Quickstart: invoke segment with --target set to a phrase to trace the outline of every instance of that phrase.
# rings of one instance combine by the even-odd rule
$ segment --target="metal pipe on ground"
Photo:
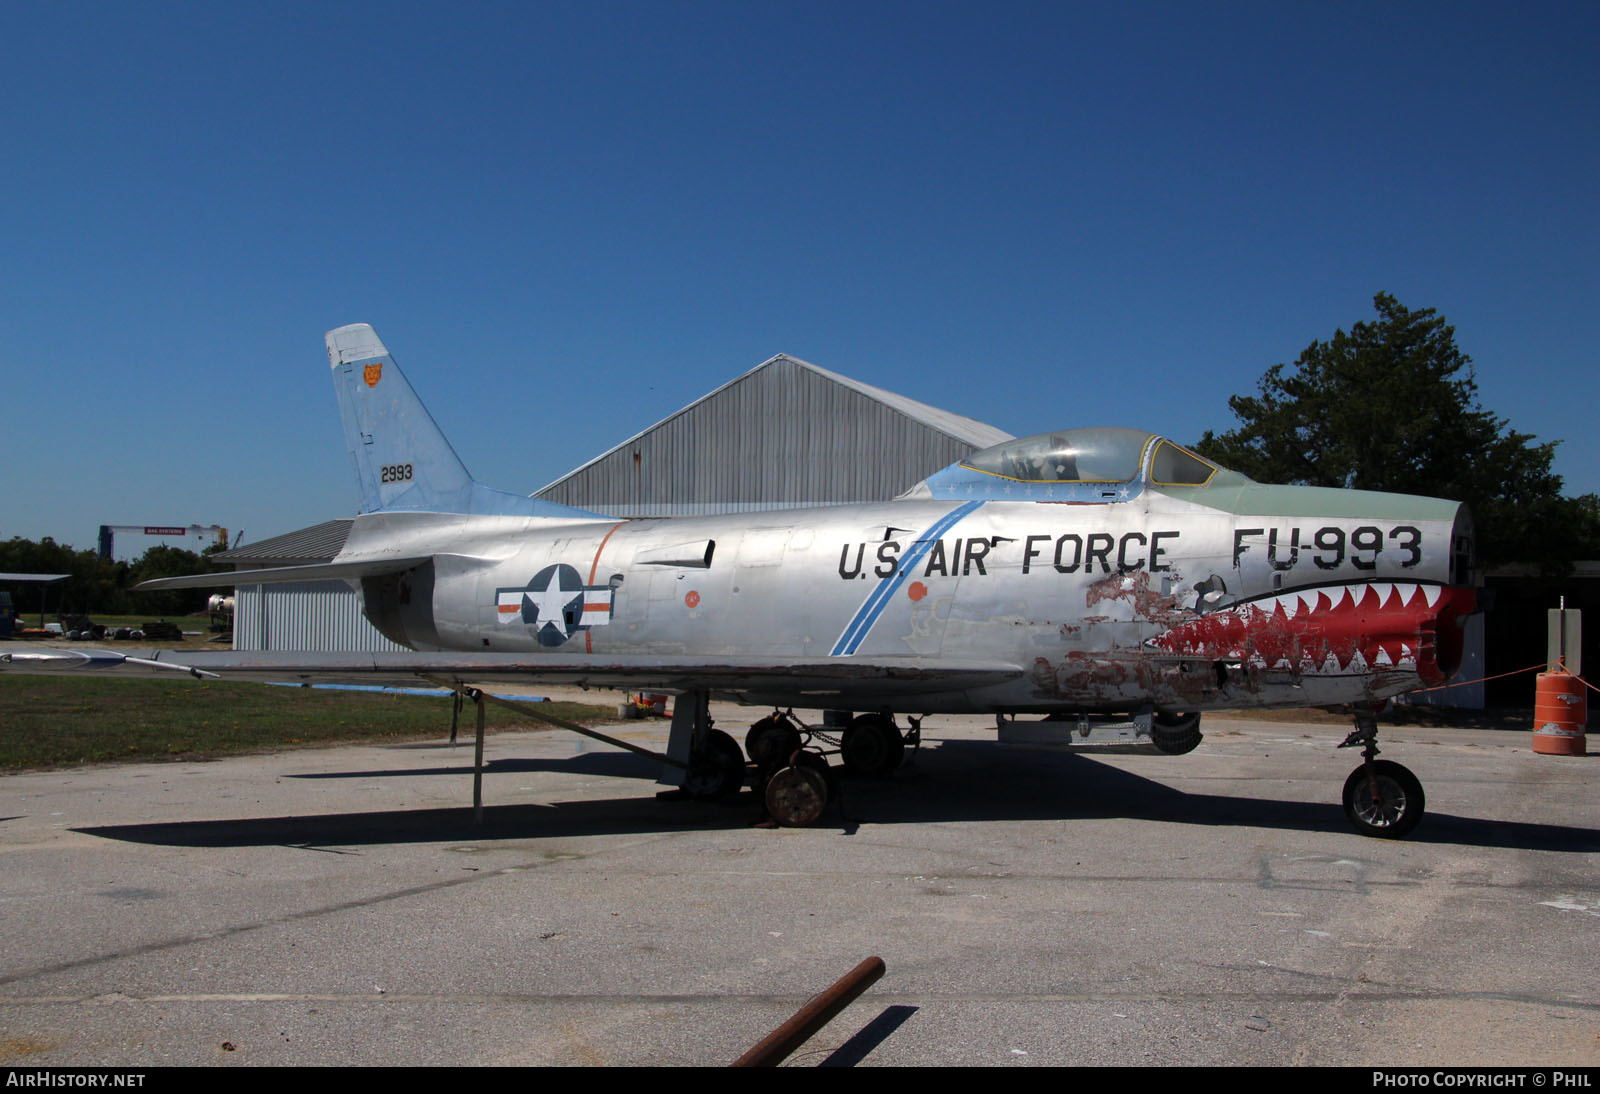
[[[866,959],[827,989],[813,998],[793,1016],[729,1066],[735,1067],[770,1067],[777,1066],[869,987],[884,975],[885,963],[881,957],[874,956]]]

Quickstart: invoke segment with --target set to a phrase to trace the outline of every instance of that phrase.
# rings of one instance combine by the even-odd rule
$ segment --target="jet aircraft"
[[[1127,428],[1081,428],[1009,440],[941,470],[892,501],[719,516],[623,520],[489,488],[473,480],[372,328],[359,323],[329,331],[325,341],[362,505],[343,548],[331,563],[145,582],[144,589],[339,579],[359,588],[371,623],[412,652],[387,654],[246,653],[14,654],[0,659],[29,670],[75,663],[301,680],[384,681],[428,679],[472,695],[471,683],[513,679],[677,692],[679,699],[666,758],[687,769],[687,787],[710,797],[740,789],[753,769],[770,806],[793,821],[813,819],[828,793],[816,742],[837,743],[846,769],[883,774],[897,765],[928,712],[1058,721],[1063,737],[1118,718],[1160,750],[1182,753],[1198,745],[1204,710],[1349,704],[1364,759],[1344,785],[1344,810],[1361,833],[1395,839],[1411,831],[1425,810],[1421,783],[1404,766],[1377,759],[1375,707],[1389,697],[1447,681],[1461,663],[1464,618],[1474,611],[1471,516],[1460,503],[1364,491],[1259,484],[1158,435]],[[733,738],[711,726],[706,704],[712,694],[774,709],[746,733],[751,768]],[[855,712],[835,738],[798,721],[792,708]]]

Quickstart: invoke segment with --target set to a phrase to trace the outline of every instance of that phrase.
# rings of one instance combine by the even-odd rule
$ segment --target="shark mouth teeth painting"
[[[1149,640],[1147,645],[1177,656],[1239,661],[1256,667],[1324,676],[1389,670],[1413,673],[1426,685],[1444,684],[1461,665],[1464,618],[1476,609],[1476,593],[1470,588],[1421,583],[1373,582],[1300,588],[1231,605],[1177,626]]]

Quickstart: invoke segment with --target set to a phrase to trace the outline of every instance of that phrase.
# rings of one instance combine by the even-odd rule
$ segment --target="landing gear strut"
[[[701,800],[719,800],[736,796],[744,785],[745,771],[744,756],[735,740],[724,732],[714,729],[709,714],[709,694],[704,691],[684,692],[675,704],[667,757],[678,770],[664,770],[660,781],[678,785],[679,790],[663,792],[668,797],[688,797]]]
[[[1425,796],[1420,782],[1410,770],[1398,763],[1377,760],[1376,719],[1371,710],[1357,709],[1354,714],[1356,727],[1338,747],[1362,746],[1363,764],[1354,770],[1346,780],[1343,791],[1343,807],[1350,822],[1361,834],[1378,838],[1402,839],[1422,820],[1425,809]]]

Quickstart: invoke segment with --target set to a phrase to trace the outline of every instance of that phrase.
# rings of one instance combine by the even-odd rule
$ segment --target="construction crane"
[[[228,544],[228,530],[218,525],[202,525],[192,524],[184,526],[172,525],[103,525],[99,526],[99,557],[106,562],[113,559],[113,540],[116,533],[131,533],[153,536],[185,537],[191,535],[215,534],[217,546],[226,548]]]

